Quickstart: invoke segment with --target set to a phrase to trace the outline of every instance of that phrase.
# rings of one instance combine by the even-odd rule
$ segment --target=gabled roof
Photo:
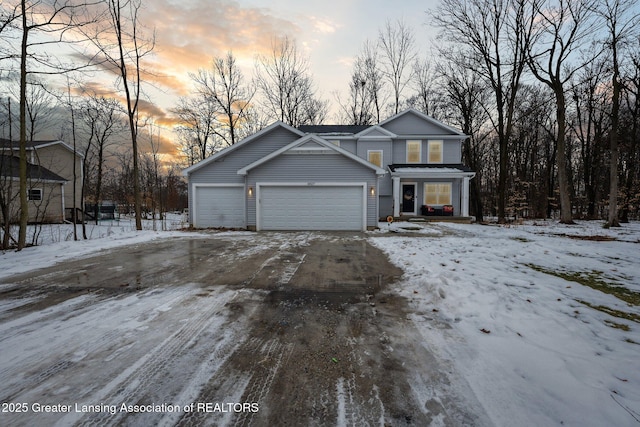
[[[372,125],[355,135],[356,138],[371,139],[378,139],[382,138],[383,139],[396,138],[397,135],[383,128],[378,125]]]
[[[280,121],[277,121],[272,124],[249,136],[240,141],[235,144],[228,147],[185,169],[182,172],[185,176],[211,163],[256,140],[278,128],[283,128],[299,136],[303,136],[305,134],[297,129]]]
[[[68,180],[41,166],[35,165],[27,162],[27,178],[33,180],[55,182],[67,182]],[[6,155],[0,154],[0,176],[15,178],[19,178],[19,158],[16,156]]]
[[[60,145],[65,148],[72,153],[76,152],[75,153],[78,157],[84,158],[83,154],[77,151],[74,151],[73,147],[72,147],[65,142],[61,140],[45,140],[39,141],[26,141],[25,147],[28,151],[40,148],[42,148],[54,145]],[[14,141],[2,138],[0,138],[0,151],[7,150],[11,150],[15,151],[19,150],[20,145],[20,141]]]
[[[288,151],[295,149],[311,142],[320,147],[309,149],[313,150],[334,151],[350,159],[375,171],[377,175],[382,175],[386,174],[386,171],[361,158],[314,134],[307,134],[301,138],[242,168],[237,171],[238,175],[245,175],[252,169],[275,158]]]
[[[388,124],[406,115],[413,115],[437,127],[438,127],[451,134],[462,137],[466,137],[468,136],[458,130],[451,127],[421,112],[413,108],[409,108],[379,123],[379,126],[383,127]]]

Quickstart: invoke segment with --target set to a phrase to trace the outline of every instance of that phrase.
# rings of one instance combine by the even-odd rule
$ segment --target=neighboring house
[[[376,227],[381,218],[435,214],[468,217],[469,180],[476,174],[461,163],[461,145],[468,136],[410,108],[376,125],[368,126],[302,126],[298,129],[278,122],[184,170],[189,179],[189,208],[191,225],[197,228],[215,227],[244,228],[255,230],[364,230]]]
[[[65,212],[64,197],[64,188],[67,180],[45,168],[27,162],[27,186],[28,222],[63,222]],[[20,185],[19,180],[19,158],[15,156],[0,154],[0,195],[2,203],[7,203],[9,222],[19,222],[20,203],[19,196]],[[4,222],[4,211],[0,208],[0,219]]]
[[[27,141],[27,160],[29,164],[54,174],[65,181],[61,189],[61,201],[64,205],[62,217],[47,213],[46,218],[58,218],[56,222],[71,219],[74,205],[80,215],[82,203],[81,194],[83,179],[83,156],[63,141],[57,140],[48,140],[44,141]],[[11,157],[19,157],[19,142],[0,139],[0,154]],[[35,185],[35,175],[30,186]],[[34,218],[29,221],[41,221]],[[74,183],[75,185],[75,200],[74,197]]]

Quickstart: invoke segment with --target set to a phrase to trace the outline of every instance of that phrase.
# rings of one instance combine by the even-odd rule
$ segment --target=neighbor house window
[[[428,142],[428,163],[443,163],[443,140],[433,140]]]
[[[425,193],[425,205],[447,205],[451,204],[451,189],[452,191],[451,183],[424,183]]]
[[[369,162],[381,168],[382,168],[383,160],[383,151],[381,150],[370,150],[367,152],[368,160]]]
[[[27,197],[28,195],[28,200],[33,201],[41,201],[42,199],[42,189],[29,189],[28,192]]]
[[[419,140],[408,140],[406,145],[407,153],[407,163],[421,163],[421,152],[422,142]]]

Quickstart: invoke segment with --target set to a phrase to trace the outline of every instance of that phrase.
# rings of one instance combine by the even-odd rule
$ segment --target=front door
[[[416,215],[416,202],[415,204],[416,196],[416,186],[415,182],[410,184],[402,184],[402,213],[407,214]]]

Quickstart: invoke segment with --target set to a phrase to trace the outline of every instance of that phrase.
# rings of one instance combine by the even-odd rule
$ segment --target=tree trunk
[[[20,133],[19,162],[19,185],[20,209],[19,232],[17,250],[22,250],[26,244],[26,238],[28,219],[27,180],[26,132],[26,107],[27,49],[28,34],[29,30],[27,23],[27,13],[26,0],[21,0],[22,24],[21,62],[20,69]]]
[[[569,182],[568,164],[566,144],[566,105],[564,91],[561,85],[553,87],[556,98],[557,135],[557,153],[558,179],[560,203],[560,222],[564,224],[573,224],[572,215],[572,211],[571,196]]]

